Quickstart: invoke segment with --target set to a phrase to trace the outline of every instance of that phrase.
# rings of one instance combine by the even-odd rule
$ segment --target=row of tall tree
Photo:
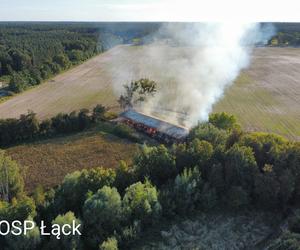
[[[274,46],[288,46],[299,47],[300,45],[300,32],[279,32],[269,41],[269,45]]]
[[[97,105],[91,112],[87,109],[82,109],[78,112],[74,111],[68,114],[64,113],[60,113],[50,119],[48,119],[41,121],[38,120],[36,114],[30,111],[26,114],[22,114],[18,119],[12,118],[4,119],[0,119],[0,147],[5,147],[13,144],[20,143],[28,141],[39,138],[48,137],[60,134],[66,134],[81,131],[89,127],[94,123],[100,121],[105,120],[105,116],[106,108],[101,105]]]

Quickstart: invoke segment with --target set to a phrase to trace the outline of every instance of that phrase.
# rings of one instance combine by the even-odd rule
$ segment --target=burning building
[[[120,114],[118,121],[126,124],[156,139],[169,143],[177,141],[184,141],[190,131],[187,128],[169,123],[158,118],[141,113],[131,109]]]

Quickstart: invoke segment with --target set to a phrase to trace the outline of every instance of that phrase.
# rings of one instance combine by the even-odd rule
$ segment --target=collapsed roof
[[[167,135],[173,138],[178,139],[183,139],[188,135],[189,131],[187,128],[172,124],[168,122],[161,120],[158,118],[146,115],[131,109],[120,114],[120,117],[130,120],[133,122],[142,124],[150,128],[156,129],[159,132]]]

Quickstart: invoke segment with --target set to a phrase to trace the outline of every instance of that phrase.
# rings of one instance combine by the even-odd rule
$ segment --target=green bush
[[[257,133],[252,133],[244,135],[241,139],[240,143],[238,144],[245,146],[251,147],[254,153],[256,161],[259,167],[261,168],[266,164],[274,164],[282,148],[286,146],[287,142],[284,138],[278,135],[263,133],[259,133],[255,132]]]
[[[24,184],[23,179],[20,172],[20,168],[17,163],[18,162],[13,161],[10,157],[5,155],[5,151],[1,150],[0,151],[0,200],[7,201],[11,201],[13,197],[17,197],[23,194]]]
[[[160,217],[161,211],[161,206],[158,199],[158,194],[157,189],[153,186],[147,181],[143,183],[140,182],[133,184],[127,188],[123,200],[123,205],[125,214],[129,217],[130,221],[139,220],[145,225],[152,224]]]
[[[134,220],[132,224],[124,227],[120,233],[119,240],[120,249],[131,249],[132,246],[134,246],[135,241],[138,240],[141,235],[142,231],[141,230],[141,222],[137,220]]]
[[[227,188],[230,188],[230,186],[241,186],[250,193],[253,191],[254,184],[254,180],[259,171],[255,159],[254,154],[251,148],[249,147],[235,145],[229,149],[226,153],[225,160],[225,165],[224,169],[225,177]]]
[[[205,178],[207,174],[207,166],[209,166],[209,161],[210,161],[214,151],[213,152],[213,147],[210,143],[206,141],[202,141],[196,138],[191,141],[191,142],[180,144],[173,146],[172,153],[175,155],[176,159],[176,165],[179,172],[180,172],[186,167],[193,167],[197,165],[201,170],[202,172],[206,172],[204,174]]]
[[[230,130],[237,126],[238,126],[237,123],[235,116],[227,114],[228,113],[222,112],[220,113],[215,113],[210,115],[209,118],[209,123],[213,124],[216,127],[220,129]]]
[[[114,184],[116,175],[114,169],[96,168],[92,169],[73,172],[73,173],[66,175],[63,182],[58,189],[56,194],[55,201],[55,206],[58,211],[62,213],[66,212],[70,210],[80,214],[81,213],[81,209],[86,199],[87,192],[95,192],[104,186],[111,186]]]
[[[109,112],[105,112],[104,117],[105,120],[112,120],[117,118],[118,116],[118,114],[114,112],[108,111]]]
[[[114,185],[115,185],[120,193],[123,194],[126,188],[132,184],[135,183],[137,178],[135,173],[134,172],[132,167],[128,165],[125,161],[120,161],[119,165],[118,166],[115,171],[116,171],[116,177]]]
[[[26,82],[26,80],[24,76],[20,74],[15,73],[11,78],[11,79],[9,83],[9,90],[13,91],[11,92],[19,93],[25,90],[29,87]]]
[[[118,250],[118,242],[116,238],[114,237],[110,237],[99,246],[99,250]]]
[[[26,235],[23,234],[19,235],[14,235],[11,233],[7,236],[5,237],[7,248],[6,246],[5,250],[38,250],[41,242],[40,231],[39,227],[35,226],[33,230],[28,231]],[[29,218],[26,219],[29,221],[33,221],[33,219],[29,217]]]
[[[10,222],[17,220],[23,221],[27,219],[29,217],[34,218],[36,215],[36,207],[32,198],[31,198],[27,196],[23,195],[17,199],[13,198],[11,202],[0,201],[0,218],[6,220]]]
[[[106,108],[102,105],[99,104],[94,107],[92,117],[95,122],[102,121],[106,120],[105,116],[106,110]]]
[[[136,135],[134,130],[128,126],[124,124],[118,124],[113,128],[112,133],[119,137],[131,140],[135,142],[139,142],[139,138]]]
[[[135,170],[140,180],[146,177],[148,177],[151,182],[158,186],[163,184],[170,179],[175,178],[178,172],[177,171],[175,162],[175,158],[168,150],[164,145],[159,145],[161,146],[153,147],[143,146],[139,153],[134,159],[134,165],[136,169]]]
[[[195,139],[204,140],[211,143],[213,146],[224,145],[225,145],[228,137],[229,136],[226,130],[220,129],[209,123],[203,123],[191,129],[189,136],[190,141],[191,140]]]
[[[122,217],[122,207],[121,198],[116,188],[112,188],[105,186],[100,189],[93,195],[86,200],[83,209],[83,214],[85,225],[85,234],[87,238],[87,244],[92,248],[99,244],[116,230],[119,228]]]
[[[57,239],[55,235],[51,235],[50,240],[48,244],[48,249],[67,250],[79,250],[80,248],[80,235],[76,234],[77,235],[71,235],[73,234],[67,235],[61,234],[60,239]],[[80,220],[76,218],[73,212],[67,212],[67,213],[63,215],[59,215],[52,221],[52,225],[57,224],[61,226],[68,224],[68,225],[72,226],[74,220],[76,226],[81,225],[79,228],[79,232],[80,230],[81,232],[82,228],[81,222]]]
[[[194,168],[195,169],[184,169],[183,173],[177,176],[172,184],[168,186],[168,190],[165,190],[160,198],[162,205],[164,214],[169,214],[170,216],[174,213],[181,215],[185,215],[193,211],[198,207],[198,209],[200,204],[201,198],[201,192],[202,182],[201,175],[198,169]]]

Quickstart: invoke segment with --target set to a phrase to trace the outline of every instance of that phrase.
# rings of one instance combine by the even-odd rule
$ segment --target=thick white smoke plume
[[[244,24],[238,23],[212,23],[208,24],[198,23],[169,23],[162,26],[153,39],[153,43],[140,50],[137,60],[138,69],[128,68],[123,70],[131,72],[130,75],[134,75],[133,71],[139,72],[137,77],[136,75],[134,81],[140,77],[146,77],[155,80],[159,83],[159,87],[158,91],[154,97],[150,99],[141,107],[145,113],[155,114],[159,114],[172,121],[181,123],[188,127],[195,125],[199,121],[203,121],[207,120],[213,106],[222,96],[226,88],[232,84],[242,69],[246,68],[249,64],[252,50],[255,45],[265,43],[273,33],[273,29],[269,26],[251,23]],[[185,119],[181,120],[184,115]]]

